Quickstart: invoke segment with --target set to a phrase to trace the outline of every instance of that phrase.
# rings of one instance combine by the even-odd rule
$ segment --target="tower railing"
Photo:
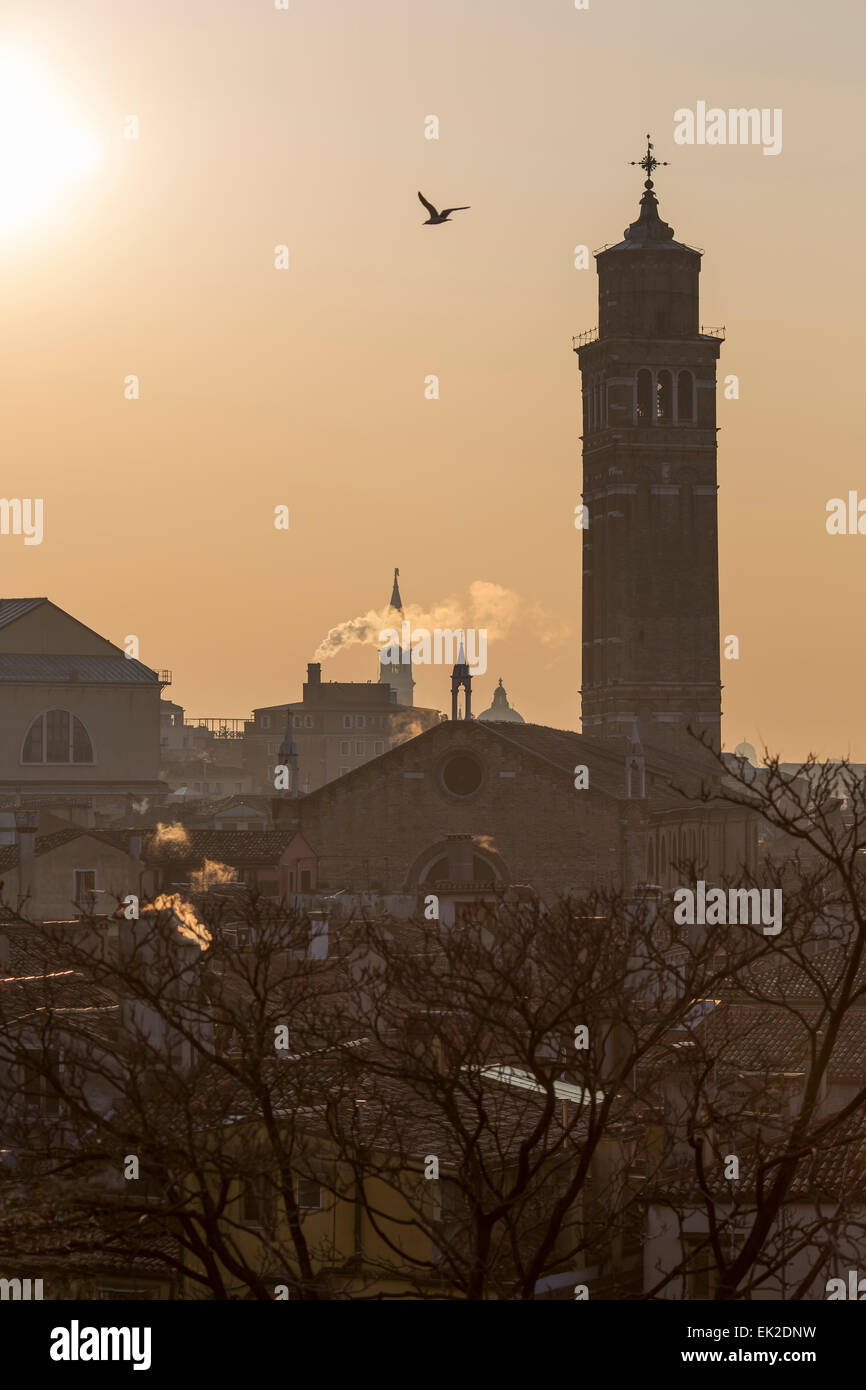
[[[598,340],[599,334],[597,326],[572,337],[573,350],[578,350],[578,348]]]
[[[599,331],[597,326],[572,337],[573,350],[578,351],[580,347],[584,346],[599,340]],[[700,336],[710,337],[720,340],[725,340],[726,334],[725,326],[702,326],[700,328]],[[619,334],[617,336],[647,338],[653,335],[646,334]]]

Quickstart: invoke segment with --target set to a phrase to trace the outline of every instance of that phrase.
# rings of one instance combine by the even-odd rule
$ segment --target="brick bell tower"
[[[687,727],[719,744],[721,707],[719,640],[715,386],[722,330],[700,330],[698,284],[702,253],[674,239],[674,230],[661,220],[651,175],[659,165],[648,137],[647,153],[639,164],[647,173],[638,219],[626,229],[623,241],[596,254],[599,289],[598,329],[575,340],[583,385],[583,489],[582,726],[585,735],[597,739],[628,738],[636,722],[643,742],[694,758],[701,755]]]

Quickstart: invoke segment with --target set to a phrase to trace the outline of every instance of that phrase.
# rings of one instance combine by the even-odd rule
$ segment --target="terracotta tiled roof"
[[[186,832],[186,839],[180,841],[152,835],[146,837],[143,849],[143,859],[149,863],[201,864],[206,858],[234,866],[277,865],[283,852],[293,837],[294,830],[272,831],[267,832],[200,829],[191,829]]]

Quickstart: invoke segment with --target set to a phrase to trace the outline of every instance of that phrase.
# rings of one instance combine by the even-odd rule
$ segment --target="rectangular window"
[[[27,1108],[38,1110],[44,1116],[56,1116],[60,1109],[60,1096],[44,1072],[43,1068],[51,1074],[57,1074],[60,1068],[59,1053],[52,1049],[27,1049],[33,1061],[29,1059],[20,1066],[21,1082],[21,1094]]]
[[[299,1178],[297,1184],[297,1199],[299,1207],[309,1209],[320,1209],[322,1205],[322,1189],[314,1180]]]
[[[365,741],[358,741],[355,745],[355,751],[356,755],[361,755],[365,754],[366,749],[366,745]]]
[[[84,911],[92,911],[95,905],[96,891],[96,871],[91,869],[74,871],[73,896],[73,902]]]
[[[382,754],[384,750],[384,746],[383,741],[377,740],[374,744],[374,754],[378,755]]]
[[[269,730],[271,726],[271,719],[270,715],[263,714],[260,716],[261,726],[264,730]]]
[[[242,1206],[243,1214],[243,1225],[262,1228],[268,1224],[273,1205],[273,1191],[264,1178],[259,1177],[248,1180],[244,1189]]]
[[[340,747],[340,751],[341,755],[345,756],[351,754],[351,743],[348,741],[341,741]]]
[[[351,729],[353,726],[353,717],[350,715],[343,715],[343,729]]]
[[[361,715],[357,715],[355,719],[355,728],[364,728],[366,723],[365,716]]]
[[[689,1263],[685,1273],[686,1297],[691,1300],[709,1300],[713,1297],[714,1285],[713,1254],[708,1242],[700,1236],[686,1236],[683,1240],[683,1258]]]

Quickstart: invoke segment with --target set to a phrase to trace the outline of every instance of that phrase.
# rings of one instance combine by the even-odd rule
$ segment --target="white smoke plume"
[[[212,939],[211,934],[206,925],[199,920],[193,906],[178,893],[159,895],[142,910],[147,911],[172,911],[178,922],[178,930],[181,935],[197,943],[202,951],[207,949]]]
[[[422,628],[427,630],[469,628],[487,630],[488,642],[503,637],[520,617],[529,614],[530,608],[515,592],[489,581],[476,580],[469,586],[468,597],[462,602],[455,598],[445,599],[428,610],[410,603],[404,606],[402,620],[410,623],[413,629]],[[331,629],[315,653],[315,660],[326,660],[345,648],[359,644],[381,645],[383,631],[390,628],[400,630],[400,618],[389,606],[349,619]]]
[[[202,868],[191,875],[191,887],[198,892],[206,892],[212,885],[224,883],[235,882],[237,877],[235,868],[217,861],[212,861],[205,859]]]
[[[183,825],[179,821],[169,824],[158,822],[152,839],[152,848],[160,848],[166,845],[175,845],[181,848],[186,848],[189,844],[189,836]]]

